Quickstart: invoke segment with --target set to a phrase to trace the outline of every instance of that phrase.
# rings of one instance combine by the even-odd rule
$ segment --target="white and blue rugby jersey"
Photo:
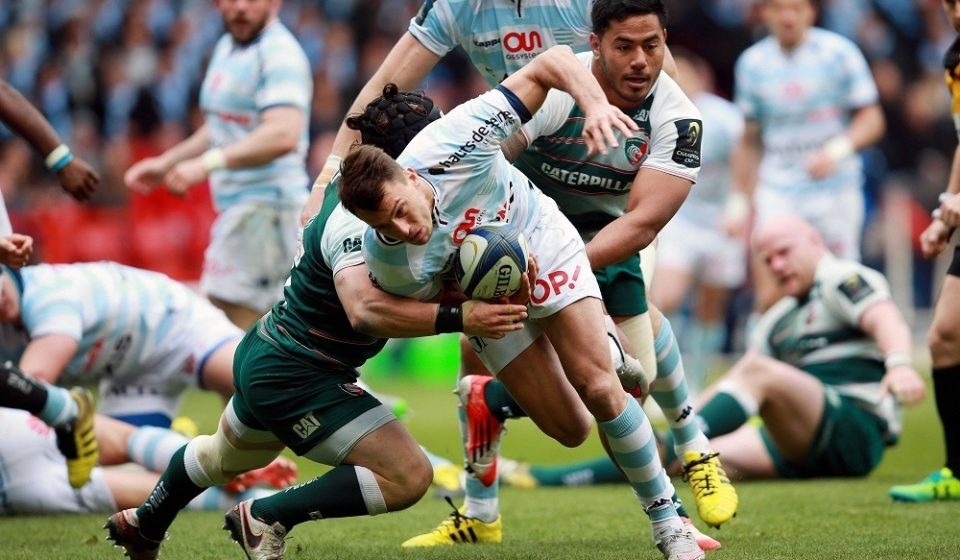
[[[735,69],[735,100],[747,119],[755,120],[760,124],[764,151],[759,176],[759,186],[789,192],[800,192],[812,189],[834,189],[863,183],[860,158],[852,157],[840,163],[836,173],[820,181],[813,180],[806,171],[806,159],[827,141],[845,131],[852,111],[876,103],[878,99],[877,89],[864,56],[851,41],[835,33],[817,28],[811,28],[801,43],[790,52],[784,51],[774,37],[767,37],[749,48],[739,57]]]
[[[555,45],[568,45],[576,52],[589,50],[589,36],[591,32],[590,13],[593,0],[425,0],[418,13],[410,22],[409,31],[421,44],[436,55],[443,56],[458,46],[462,47],[489,85],[493,86],[522,67],[540,53]]]
[[[710,228],[719,225],[732,184],[730,164],[731,153],[742,136],[744,127],[744,119],[736,105],[711,93],[703,92],[691,99],[701,113],[704,124],[701,155],[701,165],[696,187],[692,190],[676,215]]]
[[[191,309],[191,303],[198,299],[188,288],[164,275],[108,262],[61,265],[34,265],[21,268],[21,321],[27,336],[32,339],[48,335],[64,335],[78,341],[80,347],[60,378],[67,381],[90,383],[107,376],[118,379],[133,378],[151,370],[165,358],[167,351],[158,351],[186,317],[182,313]],[[28,339],[22,337],[16,345],[0,344],[1,359],[19,362]],[[3,330],[4,336],[15,334]]]
[[[262,112],[275,106],[293,106],[308,114],[312,95],[312,76],[306,55],[290,31],[277,20],[266,26],[259,36],[248,44],[239,44],[227,33],[216,43],[200,93],[200,104],[205,114],[211,145],[215,147],[233,144],[251,133],[260,123]],[[308,133],[306,123],[296,149],[262,166],[250,168],[217,170],[210,175],[210,183],[216,207],[221,211],[239,202],[262,201],[300,206],[305,200],[309,181],[305,167]]]
[[[665,72],[661,72],[646,98],[635,107],[623,110],[640,128],[628,139],[619,139],[619,148],[608,150],[607,154],[588,155],[582,136],[586,116],[568,93],[555,89],[550,91],[542,107],[522,129],[529,146],[515,163],[546,195],[555,200],[561,211],[583,233],[594,232],[625,213],[632,182],[641,168],[647,168],[697,182],[700,164],[700,149],[703,132],[700,113],[679,87]],[[587,52],[576,55],[584,66],[590,69],[593,59],[592,53]],[[620,131],[613,131],[620,138]]]
[[[382,289],[393,294],[427,300],[440,292],[443,274],[449,271],[458,246],[472,228],[491,222],[506,221],[517,225],[529,237],[536,225],[542,203],[549,203],[524,175],[507,161],[500,150],[500,143],[519,129],[522,121],[529,119],[528,111],[512,92],[501,86],[459,106],[421,131],[396,160],[402,167],[414,169],[432,188],[435,199],[432,235],[426,245],[415,245],[387,238],[368,226],[363,239],[363,256],[375,281]]]

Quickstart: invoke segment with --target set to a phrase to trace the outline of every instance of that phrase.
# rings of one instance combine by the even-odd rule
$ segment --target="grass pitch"
[[[738,517],[713,534],[725,547],[707,556],[718,559],[960,559],[960,502],[917,505],[892,503],[885,493],[890,485],[919,479],[942,462],[942,441],[932,399],[929,395],[923,406],[907,411],[905,433],[900,445],[888,451],[881,466],[868,478],[793,482],[738,483],[741,501]],[[399,548],[400,541],[431,528],[450,512],[446,503],[428,496],[410,510],[378,517],[310,522],[294,529],[288,550],[289,559],[460,559],[533,560],[662,558],[652,544],[648,522],[625,484],[593,487],[531,490],[502,489],[501,496],[505,542],[501,545],[451,547],[412,551]],[[104,540],[103,516],[0,518],[0,560],[75,560],[121,558],[121,553]],[[408,423],[416,438],[436,453],[454,458],[459,454],[453,395],[445,390],[404,385],[380,385],[377,389],[407,397],[413,411]],[[196,560],[242,558],[242,554],[221,529],[222,512],[184,513],[177,519],[160,558]],[[514,421],[504,444],[505,456],[554,464],[592,457],[601,452],[596,437],[579,449],[568,450],[540,435],[529,421]],[[214,428],[220,405],[211,395],[192,394],[183,409],[206,429]],[[301,479],[307,479],[325,470],[301,460]],[[674,480],[682,498],[695,511],[690,493],[681,480]]]

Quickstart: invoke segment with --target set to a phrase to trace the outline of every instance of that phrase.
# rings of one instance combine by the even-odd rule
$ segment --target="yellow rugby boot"
[[[402,543],[402,547],[410,548],[415,547],[424,547],[443,546],[459,544],[502,543],[502,518],[499,514],[494,522],[487,523],[475,518],[465,516],[461,510],[455,508],[452,513],[430,532],[415,536]],[[448,503],[452,503],[448,498]]]
[[[700,517],[708,526],[717,527],[730,520],[736,513],[738,505],[738,497],[736,491],[723,469],[718,457],[718,453],[700,453],[693,451],[683,453],[683,479],[689,484],[695,499]]]
[[[94,416],[95,412],[92,395],[87,389],[80,387],[73,387],[69,391],[77,406],[77,416],[70,422],[55,428],[58,448],[66,459],[69,483],[74,488],[80,488],[89,481],[92,469],[97,465],[99,458],[99,448],[94,428]]]

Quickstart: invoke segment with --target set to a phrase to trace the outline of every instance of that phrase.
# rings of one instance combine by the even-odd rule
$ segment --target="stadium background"
[[[63,138],[101,173],[104,181],[90,204],[77,206],[58,187],[25,143],[0,129],[0,186],[16,230],[36,239],[35,262],[71,262],[107,259],[161,271],[181,281],[197,280],[214,213],[206,185],[197,186],[182,200],[160,189],[145,197],[123,188],[122,174],[134,161],[159,153],[191,133],[203,121],[196,100],[210,50],[224,29],[212,0],[13,0],[0,4],[0,74],[37,105]],[[933,265],[919,258],[916,240],[946,183],[956,138],[942,76],[941,55],[954,37],[941,12],[939,0],[824,0],[819,24],[856,40],[871,63],[888,123],[884,142],[865,153],[869,211],[864,240],[864,262],[888,273],[896,298],[922,334],[937,279]],[[315,77],[310,119],[309,169],[312,176],[320,169],[347,106],[404,30],[421,3],[414,0],[286,0],[280,18],[293,30],[309,57]],[[669,43],[706,57],[714,71],[717,93],[729,98],[736,55],[762,35],[755,0],[680,0],[670,2]],[[372,375],[398,373],[448,379],[455,370],[456,350],[448,337],[395,346],[369,368]],[[423,87],[445,110],[487,88],[462,53],[455,50],[430,74]]]

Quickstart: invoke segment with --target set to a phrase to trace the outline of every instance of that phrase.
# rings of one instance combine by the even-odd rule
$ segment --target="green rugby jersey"
[[[630,139],[618,138],[620,147],[589,157],[582,136],[584,114],[569,94],[552,89],[542,106],[522,128],[530,146],[514,164],[546,194],[556,201],[561,210],[582,233],[595,232],[624,213],[632,183],[640,168],[650,168],[696,182],[700,167],[701,140],[703,131],[700,112],[672,79],[662,71],[646,99],[636,107],[623,111],[634,119],[639,128]],[[576,55],[586,67],[590,68],[593,57],[591,51]]]
[[[338,173],[326,188],[322,208],[304,229],[302,242],[284,289],[284,299],[274,305],[270,312],[259,321],[256,328],[259,336],[293,357],[324,368],[354,369],[381,350],[388,339],[367,336],[353,330],[335,289],[334,276],[342,269],[363,264],[361,245],[365,224],[347,211],[339,203],[337,184],[340,178]]]

